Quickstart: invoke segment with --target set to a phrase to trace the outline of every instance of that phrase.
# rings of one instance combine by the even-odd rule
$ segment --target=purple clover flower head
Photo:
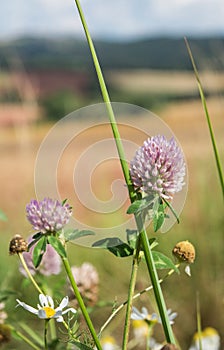
[[[57,275],[61,272],[61,259],[57,252],[54,249],[50,244],[47,244],[46,251],[43,256],[41,263],[38,268],[35,268],[32,257],[35,244],[30,248],[29,252],[24,252],[23,255],[24,259],[31,274],[34,275],[38,272],[44,276]],[[19,270],[24,276],[27,276],[26,272],[22,265],[20,265]],[[28,243],[32,243],[32,237],[28,237]]]
[[[62,229],[68,222],[72,214],[72,208],[67,204],[62,204],[57,200],[52,199],[48,198],[45,198],[41,201],[33,200],[26,206],[27,218],[33,227],[34,230],[39,231],[43,233],[50,232],[56,232]]]
[[[186,171],[186,167],[184,157],[182,151],[174,139],[168,140],[163,136],[158,135],[147,139],[142,146],[137,150],[134,158],[130,163],[130,172],[133,184],[137,188],[138,188],[146,194],[158,195],[162,198],[167,199],[172,199],[174,194],[180,191],[184,185],[184,178]]]

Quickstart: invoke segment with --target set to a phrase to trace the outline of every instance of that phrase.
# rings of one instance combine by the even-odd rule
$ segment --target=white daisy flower
[[[19,303],[18,304],[17,306],[21,306],[26,310],[36,315],[41,319],[49,319],[54,318],[58,322],[64,322],[63,315],[69,312],[76,313],[76,310],[73,308],[67,308],[67,309],[63,311],[63,310],[68,304],[68,300],[69,302],[68,296],[64,297],[61,302],[59,306],[55,308],[54,306],[54,302],[51,296],[40,294],[39,297],[40,304],[37,305],[37,309],[17,299],[15,300]]]
[[[141,312],[135,307],[132,308],[131,319],[134,320],[142,320],[150,322],[157,322],[161,323],[161,320],[159,316],[155,313],[149,314],[148,310],[144,307],[142,307]],[[172,310],[168,308],[167,312],[169,320],[171,325],[174,324],[174,319],[176,318],[177,314],[176,312],[172,312]]]
[[[221,341],[220,340],[220,336],[216,330],[217,329],[215,329],[211,327],[207,327],[200,333],[202,334],[198,333],[195,334],[193,339],[193,343],[189,349],[190,350],[199,350],[200,348],[200,343],[199,339],[201,336],[201,341],[202,349],[205,350],[219,350]]]

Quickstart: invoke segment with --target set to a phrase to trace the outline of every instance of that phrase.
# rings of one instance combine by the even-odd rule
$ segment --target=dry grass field
[[[203,110],[199,99],[191,101],[174,102],[166,105],[159,113],[159,117],[166,122],[178,139],[184,151],[188,167],[189,182],[186,202],[181,217],[181,223],[175,226],[167,233],[158,235],[161,250],[171,256],[172,249],[177,241],[188,239],[195,244],[197,255],[190,279],[183,273],[172,277],[164,283],[165,296],[169,307],[179,313],[174,328],[183,350],[187,350],[192,335],[196,330],[196,293],[199,291],[201,306],[202,327],[211,326],[216,328],[223,337],[224,321],[223,311],[224,303],[224,280],[223,267],[224,263],[223,204],[211,143]],[[18,125],[0,129],[0,173],[1,195],[0,207],[7,214],[8,222],[0,222],[1,244],[1,268],[0,272],[1,290],[16,288],[20,296],[26,293],[21,284],[22,278],[17,273],[17,259],[8,255],[8,242],[15,233],[20,233],[27,237],[31,232],[30,227],[25,218],[25,205],[35,196],[34,185],[34,168],[39,146],[53,125],[45,124]],[[80,154],[93,144],[110,136],[110,132],[106,126],[96,131],[94,127],[81,134],[74,144],[69,146],[59,164],[58,189],[62,198],[68,198],[73,206],[76,219],[91,225],[109,226],[115,219],[114,213],[108,217],[95,214],[81,203],[74,190],[73,177],[74,165]],[[98,268],[100,276],[100,294],[103,299],[113,301],[117,296],[118,302],[125,300],[131,263],[129,259],[120,260],[105,252],[79,246],[71,245],[70,250],[72,263],[79,265],[84,261],[90,261]],[[193,79],[183,73],[175,83],[174,75],[160,74],[148,83],[146,73],[133,78],[131,73],[124,75],[119,73],[112,78],[123,89],[132,88],[129,79],[135,79],[136,83],[135,87],[141,89],[143,84],[145,89],[157,90],[157,83],[160,82],[160,90],[169,88],[177,93],[195,90]],[[101,164],[93,173],[91,185],[95,195],[103,202],[111,197],[111,182],[122,177],[119,163],[115,160]],[[224,163],[224,121],[223,117],[224,101],[221,97],[214,97],[207,100],[222,161]],[[122,128],[122,136],[135,142],[141,144],[144,135],[135,136],[133,130]],[[137,286],[144,287],[150,284],[144,266],[140,270]],[[119,330],[123,320],[120,316],[111,325],[108,332],[120,338]],[[211,89],[222,91],[224,77],[220,75],[215,77],[217,86],[212,79]],[[148,117],[132,117],[132,122],[141,125],[141,130],[147,129]],[[111,311],[108,307],[101,318],[99,310],[94,317],[97,324],[101,325]],[[136,305],[150,304],[153,296],[149,295],[142,298]],[[74,123],[74,133],[84,129],[85,122],[78,122]],[[11,298],[11,303],[8,307],[16,321],[16,312]],[[9,346],[5,349],[17,349],[15,342]],[[81,190],[85,192],[86,188],[84,183],[79,183]],[[122,216],[126,208],[122,207],[117,214]],[[128,119],[123,119],[123,124],[128,123]],[[100,159],[99,149],[96,157]],[[80,171],[85,172],[85,166]],[[25,317],[25,312],[19,314]],[[157,337],[162,337],[160,331]],[[46,177],[48,171],[46,166]],[[181,87],[178,82],[182,82]]]

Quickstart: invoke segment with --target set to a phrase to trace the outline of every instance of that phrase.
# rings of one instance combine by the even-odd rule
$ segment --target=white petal
[[[53,310],[54,308],[54,302],[52,298],[50,297],[52,296],[46,296],[48,302],[48,306],[50,306]]]
[[[189,276],[191,277],[191,274],[190,267],[188,264],[185,269],[185,273]]]
[[[62,312],[63,315],[70,311],[75,314],[77,311],[73,308],[69,308],[63,311]]]
[[[38,311],[38,317],[41,319],[47,319],[46,313],[45,310],[41,309],[39,310]]]
[[[143,319],[142,315],[139,310],[135,307],[132,307],[131,319],[136,320],[141,320]]]
[[[142,316],[144,316],[144,318],[147,318],[149,315],[148,311],[146,307],[142,307],[141,312],[142,310]]]
[[[45,295],[41,294],[39,296],[39,300],[42,307],[48,306],[48,301]]]
[[[63,298],[60,304],[55,310],[56,311],[61,310],[67,306],[68,304],[69,299],[67,295],[66,297]]]
[[[64,320],[62,316],[58,316],[60,317],[56,318],[56,321],[59,322],[63,322]]]
[[[20,306],[21,306],[26,310],[32,313],[37,315],[38,314],[38,310],[30,306],[25,303],[20,301],[21,300],[16,299],[16,300]]]

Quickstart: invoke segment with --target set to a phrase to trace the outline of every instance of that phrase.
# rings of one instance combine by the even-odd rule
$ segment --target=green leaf
[[[157,251],[152,251],[152,253],[156,268],[159,269],[172,269],[179,273],[179,271],[175,265],[172,260],[163,254]]]
[[[156,197],[153,206],[153,218],[152,216],[153,222],[153,226],[154,232],[157,232],[161,227],[164,221],[165,217],[164,209],[164,205],[160,197]]]
[[[157,238],[150,238],[149,240],[149,244],[151,249],[155,248],[158,244],[157,240],[155,239]]]
[[[131,248],[135,249],[136,242],[137,238],[137,230],[133,230],[127,229],[126,231],[127,235],[127,239],[128,243]]]
[[[17,292],[12,290],[6,290],[8,289],[0,291],[0,303],[9,299],[11,295],[12,296],[13,296],[15,300],[15,296],[17,295]]]
[[[7,221],[8,219],[4,212],[0,209],[0,220],[3,221]]]
[[[94,232],[90,230],[82,230],[80,231],[77,229],[73,230],[67,230],[65,233],[65,237],[66,241],[72,241],[85,236],[95,235],[95,232]]]
[[[127,214],[135,214],[142,211],[147,208],[152,204],[154,200],[154,196],[147,196],[142,199],[134,201],[129,207],[127,210]]]
[[[106,238],[93,243],[92,247],[100,247],[106,249],[107,249],[113,254],[118,257],[125,257],[129,256],[133,254],[134,249],[126,243],[122,241],[117,237],[112,237],[114,238]]]
[[[32,237],[32,239],[37,240],[42,236],[43,236],[43,233],[42,232],[39,232],[35,233]]]
[[[42,338],[43,337],[41,337],[37,334],[36,330],[34,330],[30,327],[29,326],[29,325],[23,322],[20,322],[19,324],[22,329],[28,334],[29,334],[29,335],[39,346],[43,347],[44,345]]]
[[[36,268],[40,265],[41,261],[46,250],[46,246],[47,242],[46,237],[44,234],[39,240],[35,246],[33,250],[33,263]]]
[[[71,341],[68,343],[75,344],[78,349],[83,350],[93,350],[93,348],[88,346],[85,344],[79,342],[79,341],[74,340],[72,341]]]
[[[67,256],[65,249],[61,241],[57,238],[53,236],[48,236],[48,241],[50,245],[54,248],[61,257],[66,258]]]
[[[175,210],[171,204],[171,203],[164,199],[164,200],[166,204],[169,208],[176,219],[178,224],[180,223],[180,221],[178,215]]]
[[[37,243],[41,238],[42,237],[46,236],[42,233],[40,232],[39,232],[34,235],[32,237],[33,240],[29,243],[28,247],[28,251],[29,251],[31,247]]]
[[[164,213],[163,211],[159,211],[155,213],[154,212],[153,219],[153,226],[154,232],[157,232],[161,227],[164,221],[165,217]]]
[[[62,201],[62,206],[66,203],[68,199],[67,198]]]

